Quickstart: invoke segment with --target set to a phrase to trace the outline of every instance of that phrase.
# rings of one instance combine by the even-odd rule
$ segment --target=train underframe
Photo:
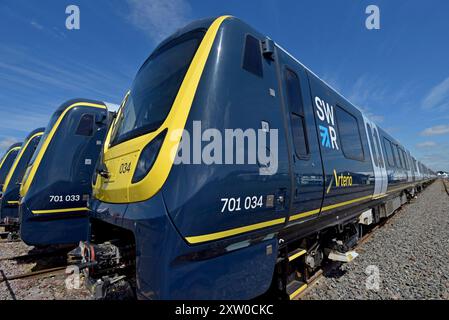
[[[345,216],[340,214],[340,220],[326,221],[314,228],[302,228],[301,232],[286,229],[278,234],[279,243],[275,268],[270,289],[262,297],[275,297],[279,299],[295,299],[325,266],[335,262],[343,263],[352,261],[357,255],[353,249],[364,235],[368,233],[377,225],[389,217],[404,204],[416,196],[429,183],[423,183],[412,188],[406,189],[381,200],[362,210],[350,212]],[[90,242],[82,242],[79,247],[69,254],[71,260],[82,268],[87,285],[97,299],[136,299],[136,243],[134,233],[128,230],[93,218],[91,227],[92,233],[92,238]]]

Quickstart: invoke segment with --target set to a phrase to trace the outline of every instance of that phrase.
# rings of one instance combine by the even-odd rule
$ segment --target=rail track
[[[25,273],[16,275],[8,276],[4,275],[3,271],[1,274],[0,283],[15,280],[38,277],[42,278],[49,277],[60,274],[64,274],[67,267],[67,265],[63,266],[45,269],[36,271],[32,271]]]
[[[39,258],[57,256],[64,253],[66,253],[69,251],[66,249],[57,249],[55,250],[47,251],[31,253],[26,254],[22,255],[6,257],[0,258],[0,261],[17,260],[27,260],[35,258]]]

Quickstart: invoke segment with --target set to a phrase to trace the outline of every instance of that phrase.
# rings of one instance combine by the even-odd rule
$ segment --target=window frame
[[[257,37],[250,33],[245,33],[244,38],[242,51],[241,64],[241,68],[250,74],[251,74],[261,79],[264,77],[264,72],[262,54],[262,45],[261,40]],[[247,42],[248,37],[254,38],[258,43],[259,52],[260,64],[260,74],[254,72],[246,68],[245,67],[246,48]]]
[[[371,125],[368,123],[366,123],[366,124],[368,131],[368,143],[369,143],[372,150],[372,154],[374,161],[376,167],[381,167],[379,166],[378,157],[376,147],[374,144],[375,142],[373,141],[374,139],[373,131]]]
[[[360,129],[360,125],[357,117],[353,114],[337,103],[336,106],[335,111],[336,125],[338,132],[338,140],[340,140],[340,144],[342,152],[345,158],[348,159],[361,162],[365,162],[366,158],[363,145]],[[361,152],[362,158],[353,158],[348,156],[345,152],[345,150],[340,127],[340,122],[338,114],[339,114],[338,109],[343,110],[341,111],[345,112],[354,119],[355,119],[357,125],[357,129],[361,150]]]
[[[94,135],[95,131],[95,115],[92,113],[83,113],[80,118],[78,122],[78,124],[75,131],[75,135],[78,136],[87,137],[91,137]],[[91,130],[92,128],[91,134],[88,135],[84,134],[80,134],[79,131],[81,123],[85,116],[90,116],[92,119],[92,123]]]
[[[285,102],[287,107],[290,120],[290,124],[293,143],[295,150],[295,154],[298,159],[305,160],[310,159],[310,147],[307,130],[307,123],[305,115],[304,101],[302,93],[301,81],[299,75],[292,68],[287,65],[284,65],[282,75],[286,93]],[[299,85],[298,89],[300,100],[301,106],[301,110],[299,110],[302,114],[294,111],[290,103],[290,94],[289,87],[287,83],[287,73],[292,73],[297,80]],[[297,139],[294,130],[292,115],[300,118],[302,122],[302,127],[303,131],[306,154],[300,154],[297,145]]]
[[[387,162],[390,168],[391,167],[396,167],[392,145],[392,143],[388,138],[384,136],[383,138],[384,140],[384,146],[386,154]],[[393,160],[393,163],[390,162],[390,160],[389,153],[391,156],[391,160]],[[390,154],[388,151],[388,146],[390,147]],[[388,144],[387,146],[386,144],[387,142]]]

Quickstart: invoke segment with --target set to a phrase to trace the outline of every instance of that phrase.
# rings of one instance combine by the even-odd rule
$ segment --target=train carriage
[[[18,221],[19,194],[20,186],[28,164],[31,159],[38,144],[44,132],[44,128],[40,128],[31,132],[27,137],[23,143],[19,153],[16,158],[7,176],[2,190],[3,194],[0,206],[0,220],[6,221],[6,225],[16,225]]]
[[[0,163],[0,193],[1,193],[7,176],[17,156],[20,151],[22,143],[15,143],[9,147],[3,157],[1,158]]]
[[[87,240],[89,227],[87,203],[90,199],[92,187],[92,176],[110,123],[117,106],[87,99],[74,99],[64,103],[53,114],[33,157],[29,164],[20,189],[21,202],[20,207],[20,237],[27,244],[37,246],[75,244],[82,240]]]
[[[348,250],[361,235],[362,225],[372,224],[389,215],[420,186],[430,180],[419,174],[403,146],[379,127],[358,109],[268,37],[234,17],[224,16],[195,22],[180,30],[159,45],[138,72],[124,106],[105,143],[101,175],[97,175],[92,204],[92,242],[82,245],[82,260],[94,263],[94,284],[107,286],[112,277],[127,277],[141,299],[247,299],[257,297],[271,288],[291,299],[304,289],[306,278],[327,258],[352,259]],[[174,152],[182,147],[189,136],[209,128],[225,136],[226,129],[258,130],[271,141],[273,132],[278,132],[276,146],[263,149],[270,155],[277,154],[276,169],[268,174],[261,174],[271,163],[226,164],[218,160],[213,162],[175,163]],[[106,273],[116,263],[113,274]]]

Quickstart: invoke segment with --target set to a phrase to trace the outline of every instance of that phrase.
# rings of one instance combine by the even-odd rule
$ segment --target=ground
[[[449,197],[445,192],[441,181],[437,181],[430,186],[409,204],[405,205],[391,220],[387,225],[375,231],[374,235],[356,250],[361,255],[351,263],[342,266],[340,270],[326,277],[321,277],[316,284],[311,287],[303,298],[311,300],[324,299],[449,299]]]
[[[63,270],[57,274],[47,277],[39,277],[16,280],[6,281],[0,283],[0,300],[82,300],[91,299],[91,295],[83,286],[83,282],[81,281],[80,289],[67,289],[65,283],[67,276]],[[48,258],[22,260],[18,259],[12,260],[0,260],[0,281],[6,277],[58,266],[64,265],[65,255]],[[29,253],[34,252],[34,248],[26,245],[22,242],[12,242],[8,243],[0,243],[0,259],[8,257],[12,257]]]

